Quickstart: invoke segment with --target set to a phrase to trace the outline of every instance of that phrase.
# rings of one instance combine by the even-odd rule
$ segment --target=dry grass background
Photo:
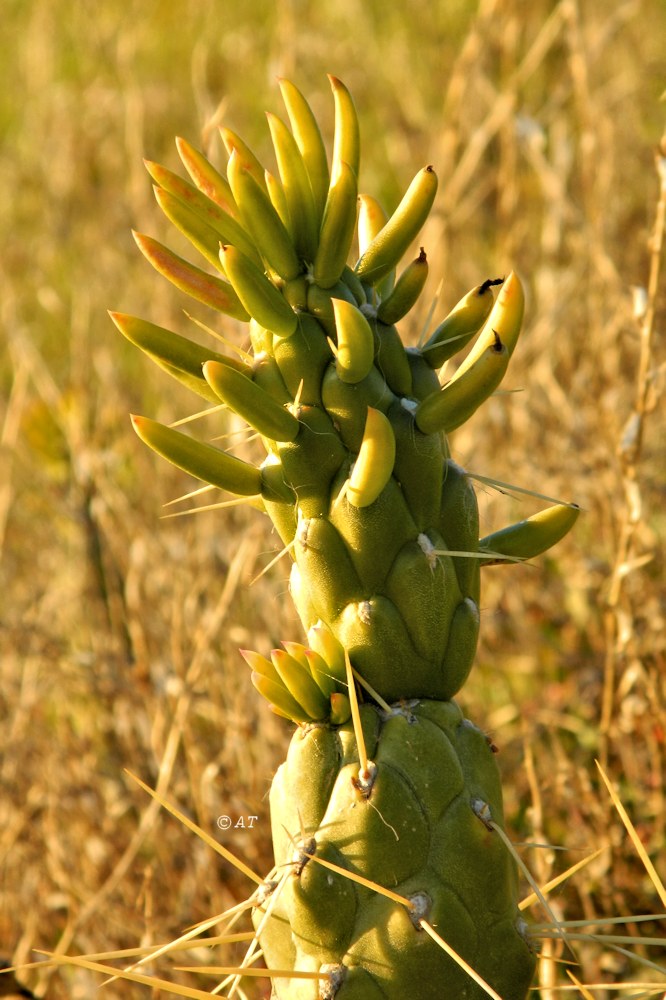
[[[666,10],[660,1],[490,0],[413,5],[341,0],[327,7],[308,0],[233,2],[5,0],[0,78],[0,312],[3,343],[0,358],[0,658],[0,950],[21,964],[37,949],[86,952],[166,941],[183,928],[244,898],[245,881],[178,823],[157,809],[123,771],[129,767],[261,872],[270,866],[267,788],[289,734],[255,697],[238,646],[267,649],[281,638],[300,638],[282,563],[248,589],[277,546],[263,518],[245,509],[160,521],[161,503],[186,491],[188,482],[141,447],[128,426],[130,409],[169,421],[192,410],[192,400],[119,340],[104,311],[115,307],[186,332],[183,302],[136,254],[128,227],[165,237],[141,156],[176,165],[172,136],[180,133],[219,157],[215,126],[222,118],[265,154],[269,148],[262,109],[280,110],[275,75],[292,76],[331,126],[327,70],[343,77],[355,95],[366,141],[361,184],[392,206],[418,166],[432,161],[442,181],[435,214],[423,236],[432,268],[421,321],[441,279],[441,312],[478,281],[517,268],[529,290],[526,330],[505,385],[516,392],[496,396],[453,440],[454,455],[471,470],[580,503],[585,512],[571,538],[530,567],[486,569],[482,641],[475,672],[459,701],[499,744],[510,832],[516,841],[563,846],[565,850],[520,848],[541,883],[601,846],[604,853],[553,894],[552,905],[562,919],[660,914],[664,909],[600,781],[594,759],[603,760],[662,878],[666,878],[666,665],[664,379],[664,290],[656,290],[654,337],[632,312],[632,286],[647,286],[659,184],[653,154],[662,136]],[[625,955],[587,943],[577,948],[579,978],[588,983],[658,977]],[[80,969],[25,973],[38,997],[85,999],[94,995],[100,978]],[[480,489],[484,531],[532,512],[536,504]],[[565,978],[544,944],[541,998],[551,1000]],[[217,831],[219,814],[259,816],[253,830]],[[109,1000],[147,995],[143,987],[115,984],[103,989]],[[598,998],[642,995],[629,986],[578,994]],[[664,936],[663,920],[629,927],[630,932]],[[644,410],[639,439],[628,437],[638,398]],[[664,949],[638,945],[630,952],[664,962]],[[173,980],[203,984],[171,970]]]

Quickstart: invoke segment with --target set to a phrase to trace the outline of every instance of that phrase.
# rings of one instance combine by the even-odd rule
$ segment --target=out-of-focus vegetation
[[[658,914],[664,909],[602,785],[593,760],[602,759],[662,877],[666,879],[666,665],[664,381],[664,291],[657,290],[653,341],[633,311],[632,287],[646,287],[659,186],[653,158],[664,127],[666,9],[661,1],[488,0],[422,4],[366,2],[113,0],[4,0],[0,70],[0,557],[0,950],[21,964],[37,949],[81,954],[162,942],[246,896],[246,881],[176,821],[160,811],[123,771],[135,771],[261,873],[271,866],[266,789],[287,745],[288,731],[255,697],[238,646],[262,649],[302,635],[287,594],[285,561],[248,587],[278,549],[263,517],[245,508],[161,521],[162,503],[187,491],[192,484],[145,450],[130,432],[128,411],[174,420],[199,405],[118,338],[105,309],[122,309],[176,329],[192,328],[182,309],[235,335],[234,327],[191,306],[153,273],[133,247],[130,225],[164,239],[168,229],[153,201],[143,155],[178,169],[172,136],[180,134],[221,158],[216,126],[223,120],[268,156],[264,107],[280,111],[276,75],[294,78],[330,127],[332,114],[325,72],[341,75],[356,97],[365,142],[361,184],[392,208],[416,169],[431,161],[442,180],[436,211],[422,238],[432,267],[420,317],[404,335],[416,339],[437,290],[441,315],[473,284],[516,267],[530,291],[526,329],[503,392],[452,438],[454,454],[470,471],[580,503],[585,512],[571,538],[531,566],[486,569],[483,636],[476,671],[461,697],[466,713],[489,730],[500,749],[509,827],[521,848],[541,885],[597,848],[604,852],[552,894],[552,909],[560,919]],[[590,942],[576,945],[575,977],[589,983],[659,978],[628,955]],[[81,970],[25,972],[38,997],[87,1000],[100,978]],[[534,510],[538,504],[480,486],[484,533]],[[545,941],[541,997],[567,978],[550,959],[572,954]],[[252,829],[217,830],[220,815],[259,817]],[[142,986],[105,986],[108,999],[146,996]],[[664,924],[656,919],[628,931],[663,938]],[[663,961],[663,949],[633,945],[633,955]],[[204,987],[207,981],[169,969],[170,979]],[[638,438],[634,414],[639,396],[646,409]],[[580,995],[634,996],[630,987]]]

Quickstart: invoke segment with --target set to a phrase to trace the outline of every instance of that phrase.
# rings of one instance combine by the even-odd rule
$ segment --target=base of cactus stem
[[[517,872],[513,859],[493,826],[503,826],[500,778],[491,746],[481,731],[464,717],[455,702],[420,701],[398,704],[388,713],[367,704],[360,708],[367,755],[376,767],[367,785],[359,773],[359,759],[352,724],[335,728],[319,725],[298,729],[272,785],[271,810],[277,873],[290,871],[275,901],[269,899],[255,913],[256,925],[273,906],[260,938],[267,968],[309,971],[333,970],[329,980],[275,978],[273,995],[281,1000],[405,1000],[486,1000],[488,993],[424,930],[419,920],[426,920],[453,951],[506,1000],[524,1000],[533,977],[535,961],[517,905]],[[367,880],[363,885],[330,865]]]

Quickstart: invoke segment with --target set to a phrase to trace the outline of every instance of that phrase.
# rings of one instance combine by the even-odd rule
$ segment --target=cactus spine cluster
[[[206,260],[209,268],[196,267],[147,235],[134,234],[140,250],[159,272],[200,302],[249,325],[251,353],[221,354],[141,319],[114,312],[116,326],[165,370],[205,399],[239,414],[263,439],[267,456],[259,468],[205,442],[141,416],[132,417],[138,437],[175,465],[215,487],[249,498],[267,512],[292,559],[290,590],[308,639],[270,652],[243,651],[254,685],[277,714],[298,723],[288,754],[272,785],[271,806],[277,879],[267,884],[254,913],[267,968],[312,975],[275,977],[274,995],[285,1000],[432,1000],[486,997],[490,988],[505,1000],[525,998],[536,960],[517,906],[516,866],[498,832],[503,824],[500,781],[489,742],[451,700],[469,675],[479,631],[479,576],[484,563],[532,558],[560,539],[577,518],[575,505],[559,504],[481,540],[472,481],[449,455],[446,434],[459,426],[498,388],[521,330],[524,299],[518,277],[483,281],[468,293],[418,348],[405,348],[394,324],[408,313],[424,287],[428,266],[425,251],[395,274],[433,206],[438,182],[432,165],[419,170],[395,211],[387,217],[376,199],[358,192],[360,141],[354,102],[344,84],[332,77],[335,123],[330,162],[314,115],[300,91],[289,81],[279,81],[288,121],[268,115],[278,172],[269,173],[237,134],[221,130],[229,158],[225,177],[182,138],[176,144],[190,181],[157,164],[147,163],[159,206]],[[476,336],[468,354],[447,380],[439,370]]]

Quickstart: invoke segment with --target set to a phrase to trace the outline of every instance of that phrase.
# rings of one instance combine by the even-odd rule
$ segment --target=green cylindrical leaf
[[[267,264],[272,269],[285,281],[293,280],[300,272],[301,267],[293,242],[279,215],[263,187],[258,184],[248,170],[244,169],[238,158],[237,153],[233,152],[228,163],[228,176],[231,187],[245,225],[252,237],[261,256]]]
[[[298,723],[307,723],[312,721],[308,713],[293,697],[289,692],[283,682],[278,683],[259,673],[253,672],[251,676],[252,683],[255,688],[271,705],[276,707],[281,715]]]
[[[399,262],[413,240],[417,235],[428,217],[437,189],[437,177],[432,167],[429,166],[418,172],[397,208],[386,224],[369,245],[358,262],[355,269],[358,276],[362,281],[375,285],[385,277]]]
[[[257,468],[211,445],[199,442],[184,434],[146,417],[133,415],[132,422],[137,435],[153,450],[182,470],[210,484],[241,496],[253,496],[261,493],[262,485],[262,476]]]
[[[211,360],[251,377],[252,369],[242,361],[222,355],[161,327],[139,318],[115,312],[110,314],[112,320],[121,333],[167,371],[208,400],[217,401],[217,397],[206,382],[203,375],[202,366],[206,361]]]
[[[304,654],[310,670],[311,676],[320,689],[325,698],[329,699],[336,689],[336,679],[333,674],[331,666],[314,650],[310,649],[305,649]]]
[[[257,259],[256,251],[248,233],[238,221],[216,203],[188,182],[167,168],[151,161],[145,161],[146,167],[160,190],[167,193],[181,203],[190,213],[212,229],[218,235],[218,242],[231,243],[248,255]],[[183,219],[190,218],[187,214]],[[173,204],[169,199],[168,204]]]
[[[306,167],[297,143],[285,124],[275,115],[267,114],[268,120],[288,210],[289,222],[288,228],[293,242],[300,256],[311,262],[314,258],[318,237],[320,221]]]
[[[432,369],[438,369],[452,356],[464,348],[485,321],[494,303],[492,287],[497,281],[489,280],[471,290],[461,299],[436,329],[422,348],[420,352]]]
[[[181,137],[176,137],[176,145],[180,158],[196,187],[205,195],[216,203],[227,213],[238,220],[238,208],[234,200],[229,183],[199,150],[195,149],[191,144]]]
[[[230,159],[235,152],[240,165],[249,172],[259,186],[265,190],[265,169],[255,154],[239,135],[227,127],[220,127],[220,134]]]
[[[354,384],[360,382],[370,373],[374,358],[374,340],[372,330],[365,316],[358,307],[345,300],[332,298],[337,337],[336,370],[339,378],[344,382]]]
[[[219,252],[224,270],[245,309],[259,324],[279,336],[288,337],[295,331],[298,322],[296,314],[270,280],[255,264],[233,246],[225,246]]]
[[[306,712],[309,718],[313,720],[321,720],[327,717],[329,712],[329,703],[312,677],[308,668],[303,666],[285,650],[272,650],[271,657],[272,661],[285,686],[295,700]]]
[[[390,389],[397,395],[411,397],[413,392],[413,384],[412,373],[409,359],[401,338],[395,326],[388,326],[376,318],[371,324],[376,340],[376,346],[375,365],[385,379]]]
[[[404,317],[412,308],[418,299],[424,287],[428,274],[428,268],[427,257],[422,246],[418,257],[408,265],[399,277],[390,294],[382,300],[377,310],[377,316],[380,321],[388,326],[394,324]]]
[[[416,423],[424,433],[433,433],[437,431],[450,432],[462,425],[495,390],[499,386],[506,371],[510,357],[509,352],[499,340],[485,350],[470,367],[458,377],[458,373],[440,390],[421,401],[415,412]]]
[[[513,559],[530,559],[546,551],[563,538],[572,528],[580,513],[580,508],[574,504],[555,504],[528,518],[499,530],[483,538],[479,543],[479,550],[487,550],[488,558],[483,564],[501,562],[503,556]]]
[[[343,162],[348,164],[358,178],[360,163],[360,135],[358,119],[353,99],[349,91],[342,81],[329,74],[329,81],[333,92],[335,111],[334,144],[332,156],[332,173],[334,177]]]
[[[212,361],[203,365],[203,373],[206,380],[219,398],[244,419],[263,436],[276,441],[294,441],[299,432],[300,425],[297,419],[286,409],[274,400],[267,392],[245,375]]]
[[[143,254],[156,270],[182,291],[204,304],[224,313],[243,322],[249,321],[250,317],[230,284],[196,267],[174,253],[165,246],[148,236],[134,232],[135,241]]]
[[[313,272],[315,282],[323,288],[330,288],[340,279],[347,261],[353,241],[357,210],[357,181],[355,171],[344,161],[337,174],[333,174],[324,212]]]
[[[305,163],[320,222],[321,221],[330,181],[327,154],[316,119],[307,101],[294,84],[282,78],[279,83],[283,99],[286,107],[294,137]]]

